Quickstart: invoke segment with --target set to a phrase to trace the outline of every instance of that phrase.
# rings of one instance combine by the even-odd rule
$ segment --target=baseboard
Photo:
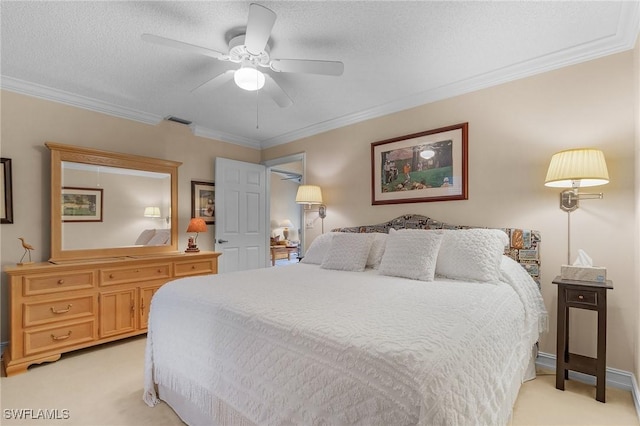
[[[640,418],[640,389],[634,375],[629,372],[613,368],[607,366],[606,373],[606,385],[612,387],[624,390],[631,392],[638,417]],[[540,352],[536,360],[536,366],[550,370],[555,371],[556,367],[556,355]],[[572,371],[569,371],[569,378],[578,381],[588,384],[595,385],[596,381],[594,376]]]

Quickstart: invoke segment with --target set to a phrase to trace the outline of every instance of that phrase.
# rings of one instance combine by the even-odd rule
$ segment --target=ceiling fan
[[[270,57],[270,49],[268,43],[277,15],[271,10],[254,2],[250,6],[246,32],[231,39],[229,43],[229,49],[227,54],[203,47],[151,34],[141,34],[144,41],[211,57],[220,60],[241,64],[241,68],[234,70],[229,70],[214,77],[193,90],[204,88],[213,89],[220,87],[233,79],[237,86],[245,90],[254,91],[262,89],[281,107],[288,107],[294,102],[277,82],[268,73],[264,73],[258,68],[266,68],[276,72],[319,74],[333,76],[341,76],[344,70],[344,64],[339,61],[309,60],[299,59],[276,59]]]

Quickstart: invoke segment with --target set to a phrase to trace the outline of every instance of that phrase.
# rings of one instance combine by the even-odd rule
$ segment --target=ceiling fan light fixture
[[[252,65],[244,65],[234,73],[234,80],[237,86],[245,90],[249,91],[253,91],[260,90],[264,86],[265,82],[265,77],[263,73],[258,70]]]

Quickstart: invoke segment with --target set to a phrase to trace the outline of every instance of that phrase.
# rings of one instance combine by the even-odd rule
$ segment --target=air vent
[[[176,122],[187,126],[192,124],[192,121],[173,116],[169,116],[165,117],[166,120]]]

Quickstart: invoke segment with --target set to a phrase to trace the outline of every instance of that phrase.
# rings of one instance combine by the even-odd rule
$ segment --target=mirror
[[[133,155],[121,154],[48,142],[46,146],[51,150],[51,262],[58,263],[64,261],[113,257],[150,255],[177,251],[177,218],[171,212],[177,212],[177,169],[181,163],[177,162]]]

